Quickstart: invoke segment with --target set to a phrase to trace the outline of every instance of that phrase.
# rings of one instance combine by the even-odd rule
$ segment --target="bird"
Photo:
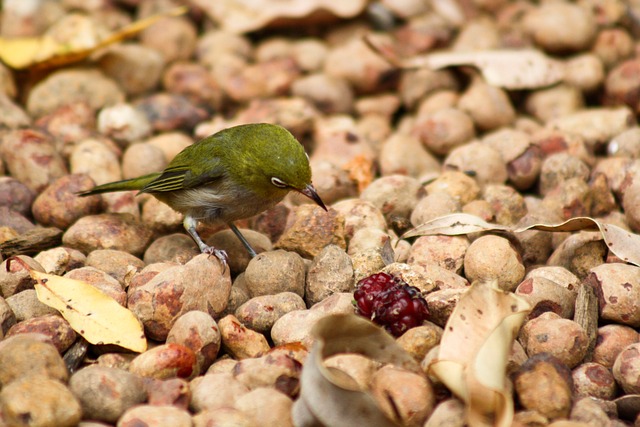
[[[216,256],[225,266],[229,255],[223,250],[207,245],[198,234],[196,228],[199,222],[208,224],[223,223],[231,229],[253,258],[257,254],[233,222],[254,216],[277,204],[291,191],[301,193],[326,211],[328,210],[311,182],[311,169],[308,156],[303,147],[288,130],[281,126],[267,123],[253,123],[229,127],[202,139],[184,149],[173,158],[164,170],[134,178],[103,184],[77,194],[82,197],[111,192],[139,190],[139,194],[147,193],[184,215],[183,226],[202,252]]]

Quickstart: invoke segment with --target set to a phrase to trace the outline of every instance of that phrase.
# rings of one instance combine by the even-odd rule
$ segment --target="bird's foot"
[[[211,246],[204,246],[201,248],[201,252],[209,255],[213,255],[217,258],[219,259],[223,266],[223,274],[226,270],[226,268],[228,264],[228,256],[225,250],[217,249]]]

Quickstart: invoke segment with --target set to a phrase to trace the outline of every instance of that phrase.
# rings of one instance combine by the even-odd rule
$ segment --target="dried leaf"
[[[76,16],[77,30],[70,35],[71,39],[62,40],[47,33],[39,37],[17,38],[0,38],[0,59],[13,69],[38,68],[50,68],[80,61],[86,58],[97,50],[132,36],[145,29],[164,17],[184,14],[188,9],[184,7],[179,7],[165,13],[155,15],[132,23],[105,37],[96,33],[88,18]]]
[[[318,15],[318,19],[326,18],[327,12],[337,17],[344,18],[354,17],[362,12],[367,4],[368,0],[353,0],[349,1],[339,0],[280,0],[276,2],[269,0],[191,0],[202,9],[225,30],[236,33],[245,33],[263,28],[276,21],[284,21],[299,18],[311,17],[313,14]]]
[[[479,69],[488,84],[513,90],[541,88],[560,82],[565,76],[565,63],[551,58],[539,51],[531,49],[521,50],[495,50],[468,52],[439,52],[405,59],[399,58],[391,47],[371,37],[367,36],[365,40],[369,46],[393,65],[399,68],[408,69],[422,68],[426,67],[435,70],[453,66],[473,66]]]
[[[608,247],[616,256],[625,262],[640,266],[640,235],[632,233],[615,225],[602,222],[589,217],[575,217],[561,223],[551,224],[534,224],[521,227],[510,227],[489,223],[476,216],[460,213],[440,217],[420,225],[404,234],[402,238],[439,234],[448,235],[461,235],[484,231],[507,231],[517,233],[532,230],[555,232],[590,231],[599,231]]]
[[[31,277],[37,281],[35,288],[38,299],[43,303],[59,311],[75,331],[81,335],[89,342],[93,344],[115,344],[121,347],[137,352],[145,352],[147,344],[142,325],[133,313],[122,306],[116,301],[96,288],[85,282],[62,277],[29,269]],[[23,263],[18,257],[10,260]]]
[[[510,426],[513,418],[513,403],[511,390],[506,374],[506,368],[512,343],[520,327],[531,308],[527,301],[514,294],[502,291],[495,284],[483,283],[474,283],[464,294],[454,309],[445,327],[437,359],[429,367],[430,371],[440,379],[450,390],[467,403],[467,421],[470,426]]]
[[[328,315],[317,322],[312,332],[315,338],[313,346],[305,362],[301,377],[301,394],[293,408],[294,425],[322,425],[339,427],[343,426],[348,427],[356,425],[397,426],[395,422],[387,418],[370,393],[358,389],[353,380],[341,371],[327,368],[324,364],[324,359],[339,353],[358,353],[383,363],[389,363],[415,372],[419,372],[419,367],[412,357],[401,348],[391,336],[369,321],[352,314]]]

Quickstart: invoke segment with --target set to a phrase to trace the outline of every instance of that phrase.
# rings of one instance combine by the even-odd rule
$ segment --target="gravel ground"
[[[411,370],[358,354],[340,354],[324,359],[325,376],[341,371],[337,385],[366,395],[380,416],[374,425],[441,426],[640,426],[640,268],[616,250],[640,231],[640,58],[640,4],[634,0],[524,1],[493,0],[263,1],[243,10],[240,0],[191,1],[186,15],[167,16],[128,39],[100,49],[81,61],[45,61],[20,70],[0,63],[0,403],[0,426],[260,426],[319,425],[301,416],[301,405],[333,412],[331,391],[307,398],[301,377],[315,348],[347,345],[310,331],[322,319],[355,314],[353,293],[359,281],[383,270],[419,289],[429,308],[429,320],[397,337],[389,354],[402,354],[416,366]],[[149,195],[130,191],[79,198],[76,193],[106,183],[163,170],[175,155],[195,141],[230,126],[257,121],[285,126],[307,150],[316,187],[329,212],[294,194],[259,215],[236,223],[259,255],[253,259],[225,226],[201,224],[198,231],[206,242],[229,253],[228,267],[200,251],[182,227],[183,216]],[[508,340],[499,382],[505,385],[504,402],[514,402],[513,414],[504,416],[507,404],[490,403],[482,419],[474,418],[479,400],[451,389],[430,369],[445,349],[448,320],[473,283],[491,283],[500,293],[530,306]],[[178,0],[5,1],[0,17],[0,55],[8,65],[8,38],[47,36],[79,46],[179,4]],[[61,314],[38,299],[33,271],[87,282],[130,310],[143,326],[149,349],[139,355],[112,344],[88,344]],[[558,224],[575,217],[589,217],[634,233],[612,244],[597,230],[474,231],[453,235],[442,233],[400,238],[405,231],[449,214],[468,214],[509,230],[534,224]],[[502,50],[543,52],[544,70],[536,72],[525,55],[501,63],[490,53]],[[356,411],[324,425],[362,425],[368,418]],[[444,67],[427,68],[425,54],[448,53]]]

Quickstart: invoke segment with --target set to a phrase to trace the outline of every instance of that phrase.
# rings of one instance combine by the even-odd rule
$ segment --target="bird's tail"
[[[82,196],[86,196],[104,193],[135,190],[140,190],[149,183],[159,177],[162,173],[158,172],[131,179],[124,180],[103,184],[86,191],[78,192],[77,195]]]

